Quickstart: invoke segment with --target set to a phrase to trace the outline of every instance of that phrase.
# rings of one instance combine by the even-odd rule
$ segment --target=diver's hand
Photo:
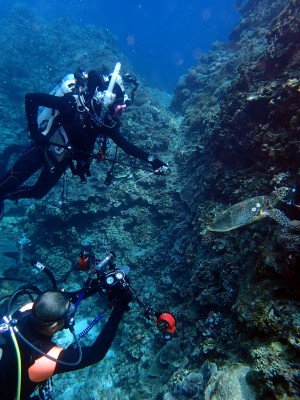
[[[129,304],[132,300],[132,295],[130,290],[129,287],[124,287],[119,283],[110,288],[108,292],[107,293],[107,297],[113,304],[118,306],[122,308],[126,311],[130,310]]]
[[[154,174],[157,175],[166,175],[170,173],[170,171],[167,165],[164,165],[164,166],[157,168],[159,169],[154,170]]]
[[[151,156],[148,156],[148,159],[152,166],[153,171],[155,175],[165,175],[169,173],[170,172],[167,164],[166,164],[157,158],[153,156],[149,155]]]

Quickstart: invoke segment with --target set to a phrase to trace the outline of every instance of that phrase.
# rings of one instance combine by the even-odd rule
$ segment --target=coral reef
[[[206,388],[204,400],[230,400],[228,399],[237,400],[255,400],[256,398],[255,392],[247,382],[246,377],[250,369],[248,366],[240,365],[235,365],[231,366],[227,366],[222,369],[212,376]]]
[[[284,214],[294,222],[288,225],[290,229],[278,228],[270,221],[258,222],[253,226],[240,228],[236,233],[212,234],[206,231],[206,227],[229,206],[251,197],[269,193],[276,187],[293,187],[296,173],[298,169],[299,138],[299,86],[298,73],[300,61],[299,54],[299,1],[288,1],[259,2],[254,0],[241,5],[242,20],[231,36],[232,42],[226,45],[217,43],[211,52],[201,58],[198,65],[178,82],[172,106],[177,112],[183,113],[188,129],[187,135],[189,139],[186,157],[182,159],[180,174],[186,183],[179,195],[193,213],[193,234],[202,233],[202,242],[192,239],[193,249],[202,263],[193,262],[194,275],[198,275],[197,286],[201,287],[210,280],[211,290],[204,289],[198,299],[200,304],[214,304],[220,286],[230,274],[221,274],[219,281],[214,275],[213,260],[219,256],[221,266],[223,259],[232,256],[229,264],[237,266],[231,269],[236,275],[232,277],[238,288],[228,303],[222,301],[221,309],[224,314],[224,306],[230,304],[242,326],[232,325],[231,329],[243,337],[239,341],[247,343],[248,349],[241,344],[240,352],[254,354],[260,343],[267,351],[270,345],[269,338],[284,344],[285,348],[275,376],[267,373],[269,369],[266,353],[262,356],[263,362],[252,356],[252,368],[260,373],[256,389],[258,398],[297,398],[299,394],[298,379],[291,361],[295,359],[298,349],[299,333],[297,321],[294,317],[299,311],[299,291],[296,287],[299,275],[299,236],[297,232],[299,213],[293,206],[283,203],[273,216],[277,220]],[[211,346],[214,350],[222,342],[215,339]],[[204,259],[206,260],[205,275],[201,272]],[[203,320],[199,326],[205,333],[205,325]],[[207,97],[208,90],[213,94]],[[204,293],[210,302],[205,301]],[[284,374],[284,369],[290,372]]]

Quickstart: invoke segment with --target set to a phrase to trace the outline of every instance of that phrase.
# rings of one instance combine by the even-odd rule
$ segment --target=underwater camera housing
[[[94,259],[92,267],[92,272],[96,273],[97,277],[98,285],[98,291],[102,294],[109,299],[114,297],[114,293],[119,290],[132,295],[133,292],[130,286],[129,281],[127,276],[130,270],[130,267],[126,265],[117,268],[114,262],[116,255],[112,250],[106,257],[101,260]]]
[[[144,310],[144,315],[148,320],[152,317],[156,317],[156,322],[157,328],[166,342],[172,339],[176,331],[176,321],[174,315],[168,312],[158,312],[146,304],[144,302],[136,293],[131,286],[128,279],[128,275],[130,268],[126,265],[116,268],[114,261],[116,257],[115,253],[111,251],[106,257],[101,260],[97,260],[92,256],[86,255],[89,259],[93,259],[92,272],[96,273],[98,283],[97,287],[99,293],[104,295],[107,299],[114,298],[114,294],[121,289],[124,294],[129,294]]]

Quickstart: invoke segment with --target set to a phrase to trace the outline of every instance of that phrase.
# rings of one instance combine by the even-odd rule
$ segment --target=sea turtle
[[[268,196],[257,196],[242,201],[230,207],[219,214],[207,228],[209,231],[222,232],[226,232],[249,224],[260,220],[265,217],[269,217],[276,221],[282,226],[297,229],[296,221],[292,221],[288,218],[285,215],[281,210],[274,208],[279,201],[284,201],[291,189],[285,188],[280,188],[275,190]]]

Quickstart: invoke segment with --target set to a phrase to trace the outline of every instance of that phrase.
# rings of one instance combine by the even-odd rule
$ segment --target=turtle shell
[[[267,196],[259,196],[250,198],[236,204],[221,212],[207,228],[209,231],[224,232],[229,231],[249,224],[259,220],[265,216],[265,211],[271,207],[272,203],[271,199]]]

